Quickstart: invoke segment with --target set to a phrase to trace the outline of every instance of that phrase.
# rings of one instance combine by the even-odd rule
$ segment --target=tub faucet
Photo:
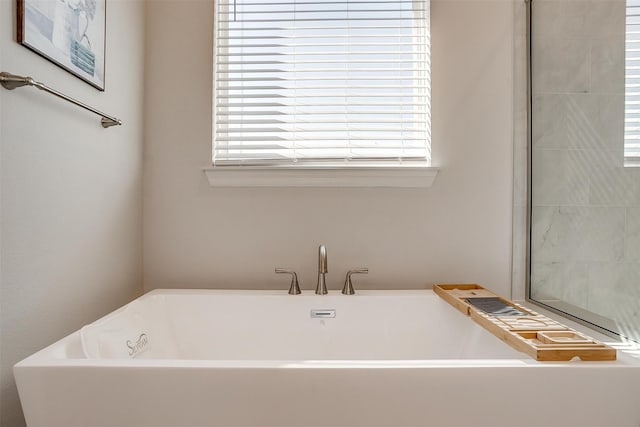
[[[356,294],[355,293],[352,282],[351,275],[354,274],[368,274],[368,268],[357,268],[359,269],[349,270],[347,273],[344,286],[342,290],[342,294],[349,295],[351,295]]]
[[[326,249],[324,245],[320,245],[319,248],[318,274],[318,280],[316,289],[314,294],[323,295],[328,293],[326,285],[325,275],[328,271],[327,266],[327,254]]]
[[[291,275],[291,283],[288,292],[289,295],[297,295],[301,294],[301,292],[296,272],[292,270],[289,270],[281,268],[275,268],[275,273],[279,273],[280,274],[282,273]]]

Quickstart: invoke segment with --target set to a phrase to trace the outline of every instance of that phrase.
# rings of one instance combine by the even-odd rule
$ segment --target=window
[[[315,0],[217,0],[216,5],[214,86],[214,167],[235,166],[285,167],[383,165],[428,165],[430,160],[430,139],[429,0]]]
[[[626,31],[625,54],[625,101],[624,152],[625,166],[640,166],[640,0],[627,0],[626,5]]]

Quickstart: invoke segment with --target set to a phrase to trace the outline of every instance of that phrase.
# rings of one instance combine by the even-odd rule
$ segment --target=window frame
[[[625,99],[624,125],[623,162],[625,167],[640,167],[640,47],[634,45],[640,45],[640,1],[636,0],[626,0],[625,45],[625,89],[624,93]],[[635,80],[634,84],[630,84],[629,80]]]
[[[422,161],[405,161],[400,163],[370,162],[354,162],[342,161],[327,163],[304,162],[299,164],[255,165],[245,166],[240,164],[223,166],[215,165],[203,169],[211,186],[227,187],[279,187],[283,186],[324,187],[390,187],[425,188],[432,185],[439,169],[431,165],[431,160],[428,156]],[[212,76],[214,83],[212,135],[212,143],[215,144],[216,120],[216,77]],[[431,104],[427,104],[427,123],[428,135],[426,145],[427,152],[431,151],[430,124]],[[214,31],[214,74],[217,69],[218,31]],[[218,18],[217,12],[218,2],[214,3],[216,23]],[[212,160],[216,148],[212,144]],[[426,71],[430,74],[430,68]]]

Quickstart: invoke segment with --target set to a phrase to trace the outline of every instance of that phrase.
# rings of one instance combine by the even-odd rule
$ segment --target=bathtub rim
[[[562,323],[612,346],[618,350],[618,358],[614,361],[593,361],[539,362],[522,353],[522,357],[509,359],[400,359],[378,360],[287,360],[255,359],[230,360],[172,359],[90,359],[83,357],[64,357],[54,354],[56,350],[73,342],[80,343],[80,329],[75,331],[25,358],[14,365],[14,373],[23,368],[34,367],[99,367],[158,368],[289,369],[421,369],[444,368],[540,367],[581,369],[599,367],[640,369],[640,345],[633,345],[619,341],[615,341],[597,331],[536,307],[537,311]],[[220,289],[166,289],[158,288],[148,292],[92,322],[101,322],[123,311],[132,301],[141,301],[159,295],[195,295],[199,294],[257,296],[282,296],[286,298],[317,298],[320,302],[328,296],[315,295],[312,290],[304,290],[301,295],[291,296],[282,290]],[[447,305],[452,311],[456,309],[443,300],[431,289],[401,289],[399,290],[359,290],[357,294],[348,296],[342,295],[338,290],[329,290],[329,297],[357,299],[361,297],[418,295],[436,299]]]

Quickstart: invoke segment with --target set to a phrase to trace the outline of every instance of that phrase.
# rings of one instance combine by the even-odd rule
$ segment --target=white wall
[[[0,113],[1,255],[1,389],[0,426],[17,427],[24,425],[10,366],[21,359],[119,306],[142,292],[142,131],[144,32],[144,3],[130,0],[109,0],[107,8],[107,30],[106,91],[102,93],[33,53],[15,42],[15,0],[0,0],[0,43],[2,71],[31,76],[124,120],[125,126],[105,130],[100,126],[98,117],[32,88],[10,91],[0,88],[2,107]]]
[[[212,36],[213,8],[211,1],[168,0],[150,3],[147,16],[147,59],[148,79],[146,83],[144,262],[145,289],[179,287],[288,288],[287,278],[274,276],[274,266],[298,269],[303,289],[315,288],[318,244],[326,244],[329,258],[328,286],[333,289],[341,288],[346,269],[363,266],[370,267],[369,277],[358,277],[356,287],[381,288],[421,288],[436,282],[478,282],[504,295],[510,295],[511,256],[513,79],[513,4],[511,0],[436,0],[432,2],[433,163],[442,169],[433,187],[425,190],[371,189],[311,189],[271,188],[222,189],[209,187],[200,168],[210,165],[211,149]]]
[[[0,244],[0,425],[2,425],[2,408],[3,396],[7,394],[2,391],[5,389],[4,383],[5,377],[3,373],[2,343],[3,331],[3,322],[2,322],[4,311],[3,309],[4,305],[4,296],[2,277],[2,245]],[[3,145],[3,97],[0,95],[0,147]],[[4,54],[4,48],[0,48],[0,70],[4,70],[4,64],[3,60]],[[1,188],[2,158],[2,151],[0,148],[0,188]],[[2,200],[0,196],[0,224],[2,224]],[[2,228],[0,225],[0,242],[2,241]],[[3,12],[6,10],[3,6]]]
[[[529,102],[528,91],[528,36],[527,32],[528,18],[528,4],[524,2],[514,2],[514,56],[513,60],[514,80],[513,108],[514,112],[513,141],[513,185],[512,271],[511,296],[512,300],[521,301],[525,300],[527,278],[528,274],[527,261],[529,227],[528,226],[528,154],[529,150],[528,141],[528,106]]]

